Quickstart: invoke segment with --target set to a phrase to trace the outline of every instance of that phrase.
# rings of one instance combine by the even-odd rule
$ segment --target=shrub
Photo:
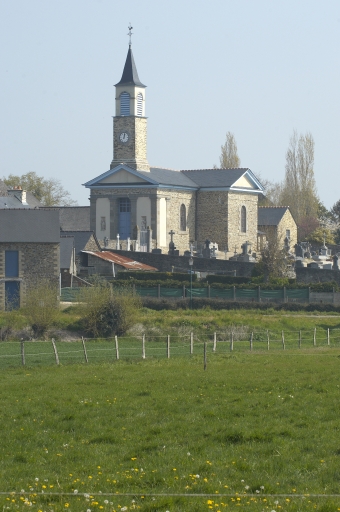
[[[174,273],[170,272],[162,272],[140,271],[129,271],[125,272],[118,272],[117,277],[120,280],[125,280],[150,281],[154,281],[159,282],[171,280],[179,281],[181,282],[190,280],[190,274],[183,272],[183,273],[178,272]],[[197,278],[197,274],[192,274],[192,281],[196,281]]]
[[[97,285],[87,288],[83,288],[80,293],[80,302],[81,322],[86,332],[95,337],[109,337],[113,335],[121,335],[125,333],[130,326],[134,323],[135,313],[138,308],[141,307],[141,302],[139,297],[133,295],[131,290],[122,288],[118,290],[113,289],[107,285]]]
[[[42,280],[32,287],[28,288],[26,296],[25,305],[22,309],[23,314],[27,319],[32,330],[34,339],[43,336],[47,330],[57,323],[60,313],[59,305],[58,288],[56,283],[46,280]]]

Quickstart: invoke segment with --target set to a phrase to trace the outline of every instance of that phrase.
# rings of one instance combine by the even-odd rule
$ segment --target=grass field
[[[36,366],[4,369],[0,374],[1,424],[0,502],[4,510],[79,511],[122,511],[129,510],[174,512],[211,510],[298,511],[318,510],[323,512],[340,510],[340,428],[339,413],[340,383],[339,376],[340,348],[312,347],[308,349],[270,352],[208,353],[207,371],[203,370],[201,354],[186,358],[130,360],[86,365]]]

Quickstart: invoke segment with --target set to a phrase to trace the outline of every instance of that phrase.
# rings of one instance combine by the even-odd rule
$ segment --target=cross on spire
[[[131,21],[128,27],[129,31],[127,35],[129,36],[129,46],[131,49],[131,43],[132,45],[131,39],[132,33],[133,35],[132,31],[133,27],[131,25]]]

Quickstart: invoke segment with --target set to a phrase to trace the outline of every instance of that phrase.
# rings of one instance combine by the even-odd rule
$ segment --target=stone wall
[[[284,247],[286,235],[286,231],[290,229],[290,247],[292,252],[294,252],[294,247],[297,242],[297,226],[289,210],[287,210],[283,216],[278,226],[268,226],[258,225],[258,230],[264,232],[268,234],[268,236],[273,236],[278,237]]]
[[[150,253],[122,251],[113,250],[110,251],[122,255],[157,268],[159,271],[168,272],[174,271],[185,272],[189,272],[189,258],[184,256],[170,256],[166,254],[161,254],[161,255]],[[194,258],[193,270],[199,272],[229,272],[236,271],[236,276],[241,276],[250,277],[255,263],[201,258]]]
[[[315,269],[306,267],[301,268],[297,267],[296,270],[296,276],[297,282],[309,284],[310,283],[319,283],[335,281],[340,285],[340,270]]]
[[[6,278],[11,281],[20,280],[20,304],[22,307],[25,303],[26,290],[33,286],[40,280],[46,280],[54,282],[58,284],[60,268],[60,248],[59,244],[47,243],[0,243],[0,309],[5,309],[5,250],[19,251],[19,274],[18,278]]]
[[[172,229],[175,233],[173,240],[177,249],[182,253],[190,248],[190,242],[194,242],[196,238],[195,228],[196,192],[172,190],[170,194],[168,193],[169,198],[167,202],[167,244],[165,247],[161,247],[164,252],[167,252],[169,248],[170,237],[169,233]],[[186,231],[180,231],[180,209],[182,204],[184,204],[186,208]],[[159,191],[159,195],[162,195],[162,191]],[[164,189],[163,194],[167,191]]]
[[[238,253],[242,251],[241,246],[246,241],[250,242],[252,252],[256,252],[257,242],[258,220],[258,195],[249,193],[229,192],[228,211],[228,247],[230,251],[234,251],[236,246]],[[246,206],[246,233],[241,233],[241,210],[242,206]]]
[[[134,116],[119,116],[114,118],[113,143],[114,153],[114,157],[110,167],[111,169],[120,164],[121,163],[126,163],[133,169],[149,171],[150,167],[147,161],[147,118]],[[129,139],[127,143],[122,143],[119,137],[122,132],[128,133]]]

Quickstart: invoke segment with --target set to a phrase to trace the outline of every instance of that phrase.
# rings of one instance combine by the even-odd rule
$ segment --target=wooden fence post
[[[57,350],[55,342],[55,341],[52,337],[52,344],[55,356],[56,364],[59,365],[59,359]]]
[[[145,359],[146,358],[145,349],[145,334],[143,334],[142,339],[142,359]]]
[[[170,358],[170,335],[167,335],[167,358]]]
[[[214,332],[213,347],[213,352],[216,352],[216,347],[217,337],[216,332]]]
[[[313,346],[316,346],[316,328],[314,328],[313,339]]]
[[[157,293],[158,299],[162,298],[161,297],[161,286],[160,284],[156,285],[158,286]]]
[[[21,353],[22,365],[25,365],[25,355],[24,344],[24,340],[21,340]]]
[[[301,348],[301,344],[302,338],[301,329],[299,332],[299,340],[298,344],[299,348]]]
[[[282,347],[284,351],[285,349],[285,343],[284,332],[282,329]]]
[[[250,341],[250,351],[254,350],[253,349],[253,332],[251,332]]]
[[[234,341],[233,336],[233,332],[231,332],[230,341],[230,351],[233,351],[233,343]]]
[[[84,340],[83,336],[81,337],[82,343],[84,354],[85,362],[88,363],[88,358],[85,344],[85,340]]]
[[[267,349],[269,352],[270,345],[269,330],[267,330]]]
[[[116,359],[119,360],[119,351],[118,338],[116,334],[115,336],[115,343],[116,355]]]
[[[236,288],[237,287],[233,286],[233,301],[236,301]]]
[[[329,347],[330,343],[330,330],[328,327],[327,332],[327,344]]]
[[[194,340],[193,336],[193,332],[191,332],[190,335],[190,354],[193,354],[193,344]]]
[[[205,340],[204,345],[204,370],[206,370],[207,366],[207,343]]]

